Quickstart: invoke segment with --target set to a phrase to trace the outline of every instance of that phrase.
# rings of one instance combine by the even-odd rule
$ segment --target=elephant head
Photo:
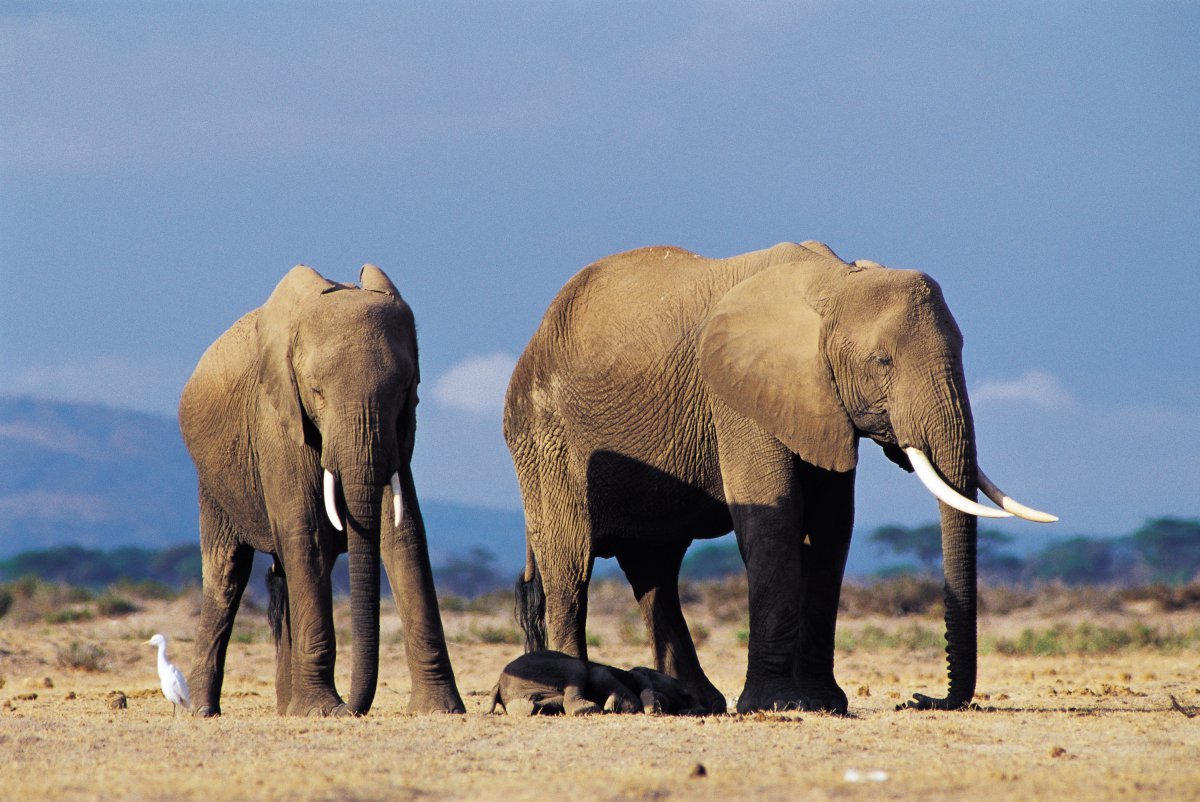
[[[702,375],[713,392],[730,407],[755,421],[806,462],[826,470],[844,472],[856,468],[858,439],[866,436],[880,444],[891,460],[916,474],[939,499],[944,559],[949,692],[945,700],[918,696],[917,704],[927,707],[961,707],[973,697],[976,674],[976,516],[1007,517],[1013,514],[1042,522],[1057,519],[1009,500],[978,467],[972,414],[963,370],[962,336],[935,280],[919,272],[887,269],[872,262],[845,263],[823,244],[810,242],[795,250],[799,259],[765,267],[734,286],[715,306],[699,334],[698,351]],[[979,488],[1005,509],[986,508],[975,501]]]
[[[304,451],[322,476],[323,507],[331,527],[345,534],[350,568],[353,639],[353,669],[349,708],[363,714],[370,708],[376,686],[378,666],[380,547],[381,526],[401,527],[405,503],[403,487],[413,487],[408,473],[414,438],[418,375],[417,346],[412,312],[384,272],[369,264],[360,270],[360,287],[329,282],[309,267],[297,266],[284,277],[261,310],[256,322],[261,351],[258,380],[279,425],[281,439]]]

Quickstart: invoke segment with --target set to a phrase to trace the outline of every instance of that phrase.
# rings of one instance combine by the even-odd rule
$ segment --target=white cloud
[[[516,364],[516,358],[500,352],[487,355],[474,355],[452,367],[434,382],[433,396],[440,404],[475,414],[486,415],[499,412],[502,408],[506,391],[511,374]]]
[[[179,396],[192,368],[183,360],[153,356],[107,355],[50,364],[41,364],[0,372],[0,386],[7,395],[81,403],[94,403],[172,416],[176,414]]]
[[[1031,370],[1018,378],[1007,380],[987,380],[971,391],[970,398],[973,403],[1006,402],[1029,403],[1046,408],[1057,408],[1069,406],[1075,403],[1074,398],[1055,376],[1043,371]]]

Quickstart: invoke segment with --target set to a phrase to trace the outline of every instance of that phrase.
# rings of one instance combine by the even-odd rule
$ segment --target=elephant
[[[511,715],[546,715],[553,714],[584,715],[604,712],[666,714],[695,714],[702,710],[695,699],[672,677],[647,667],[636,667],[628,671],[582,659],[556,651],[542,650],[527,653],[509,663],[492,691],[491,715],[499,708]]]
[[[736,704],[739,712],[776,709],[847,711],[847,697],[834,678],[834,631],[853,519],[858,440],[873,439],[893,462],[917,476],[939,498],[944,560],[949,688],[946,697],[913,696],[913,707],[947,709],[969,705],[976,681],[976,515],[1055,520],[1006,496],[978,467],[973,421],[962,364],[962,336],[937,283],[927,275],[863,260],[847,264],[823,243],[807,240],[717,260],[674,247],[644,248],[607,257],[580,270],[555,297],[513,371],[505,401],[504,434],[517,472],[526,518],[526,567],[517,580],[516,610],[530,649],[551,648],[586,659],[587,591],[595,557],[615,557],[633,589],[648,631],[656,668],[675,677],[712,712],[725,711],[725,698],[705,676],[681,610],[677,575],[690,542],[734,532],[748,574],[749,640],[745,684]],[[977,504],[977,488],[1004,509]]]
[[[414,443],[419,365],[413,313],[385,272],[370,264],[362,267],[358,286],[331,282],[309,267],[298,264],[282,278],[264,305],[244,315],[206,350],[182,393],[179,409],[180,428],[198,474],[203,581],[201,607],[190,679],[195,714],[218,716],[227,645],[256,550],[275,556],[269,576],[272,626],[277,636],[276,703],[280,715],[363,715],[370,709],[377,686],[381,556],[402,618],[412,687],[410,712],[466,712],[455,683],[439,612],[423,524],[410,465]],[[344,702],[334,686],[335,641],[330,573],[338,554],[349,552],[353,653],[350,695]]]

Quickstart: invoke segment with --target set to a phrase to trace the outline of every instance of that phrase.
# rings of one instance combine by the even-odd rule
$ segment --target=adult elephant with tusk
[[[409,709],[414,712],[463,712],[442,630],[422,520],[409,464],[413,450],[419,371],[413,314],[389,278],[375,266],[364,265],[357,286],[329,282],[309,267],[296,266],[282,279],[265,304],[241,318],[207,350],[184,389],[180,404],[180,427],[198,472],[203,576],[202,600],[191,679],[193,710],[199,715],[218,715],[226,650],[238,604],[248,579],[255,549],[275,556],[270,575],[272,628],[277,642],[276,695],[279,714],[364,715],[372,704],[378,675],[380,562],[385,566],[403,622],[412,689]],[[349,553],[353,654],[350,695],[344,703],[334,686],[335,643],[330,573],[338,553]]]
[[[887,269],[873,262],[846,263],[824,244],[806,241],[716,261],[676,248],[648,248],[610,257],[581,270],[556,297],[514,371],[506,399],[505,433],[521,485],[527,521],[527,566],[517,585],[517,608],[530,649],[549,648],[586,658],[587,589],[595,556],[615,556],[632,585],[649,631],[657,669],[674,676],[711,711],[724,711],[725,699],[703,674],[681,610],[677,583],[680,564],[690,541],[735,532],[749,577],[750,629],[747,676],[738,711],[793,708],[845,711],[848,703],[832,672],[836,614],[852,527],[858,440],[870,437],[905,470],[913,470],[941,502],[950,690],[943,699],[917,695],[911,705],[924,708],[962,708],[973,698],[976,673],[976,515],[1055,520],[1006,496],[980,471],[962,361],[962,337],[935,281],[920,272]],[[984,507],[975,500],[979,488],[1003,508]]]

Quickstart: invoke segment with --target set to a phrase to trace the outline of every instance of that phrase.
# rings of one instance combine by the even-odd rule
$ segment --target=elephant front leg
[[[836,624],[841,588],[852,534],[855,472],[837,473],[819,469],[798,461],[797,473],[805,497],[804,526],[808,541],[801,546],[801,564],[802,580],[799,590],[801,621],[794,659],[794,672],[805,709],[845,713],[848,705],[847,696],[834,678],[834,648]]]
[[[290,645],[290,693],[285,712],[290,715],[312,716],[349,715],[350,711],[337,693],[334,682],[334,666],[336,651],[330,573],[335,556],[330,549],[318,545],[314,538],[293,538],[282,546],[283,560],[287,573],[288,610],[285,639]],[[282,670],[277,667],[277,677]]]
[[[794,660],[802,613],[798,590],[801,580],[801,512],[792,454],[778,441],[750,422],[724,407],[717,407],[718,447],[724,490],[742,556],[747,568],[749,589],[749,643],[746,682],[737,707],[739,713],[763,710],[803,708],[804,695],[794,675]]]
[[[194,660],[188,681],[194,715],[207,717],[221,715],[220,701],[227,648],[238,606],[251,572],[254,551],[250,546],[237,542],[235,534],[216,505],[202,494],[200,523],[202,552],[202,593],[200,619],[196,630]]]
[[[678,544],[625,546],[617,555],[618,561],[631,584],[651,640],[656,669],[676,678],[701,704],[708,712],[717,714],[726,712],[725,696],[708,680],[701,666],[681,606],[678,588],[678,573],[688,544]]]

